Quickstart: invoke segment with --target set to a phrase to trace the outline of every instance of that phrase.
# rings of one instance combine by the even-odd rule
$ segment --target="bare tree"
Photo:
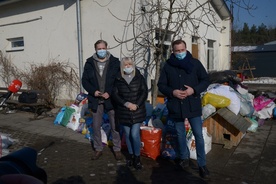
[[[19,78],[18,68],[10,61],[12,60],[6,57],[2,52],[1,50],[0,52],[0,77],[3,83],[8,87],[12,80]]]
[[[47,101],[47,105],[52,108],[55,107],[55,103],[57,98],[62,92],[64,89],[68,95],[72,98],[75,91],[73,90],[79,88],[78,76],[75,70],[76,67],[68,61],[59,61],[55,59],[51,59],[48,63],[35,64],[30,63],[28,69],[24,71],[21,71],[21,78],[24,83],[28,89],[41,90],[47,91],[48,96]]]
[[[32,90],[42,90],[46,91],[49,96],[47,98],[47,105],[51,108],[56,107],[55,103],[59,95],[63,92],[71,97],[77,92],[73,90],[79,88],[78,76],[75,69],[78,68],[73,65],[68,61],[60,61],[56,59],[51,59],[46,63],[28,63],[24,69],[17,68],[12,62],[12,61],[2,54],[2,51],[0,51],[0,80],[8,87],[11,81],[15,79],[20,79],[23,83],[26,88]]]
[[[242,10],[247,11],[250,16],[254,16],[252,15],[252,11],[256,10],[257,8],[252,2],[251,4],[251,0],[225,0],[225,2],[229,5],[232,16],[234,13],[234,8],[237,8],[237,17],[236,17],[239,21],[239,11]],[[234,19],[235,18],[232,18],[232,22]]]
[[[213,0],[208,0],[204,1],[200,0],[134,0],[131,11],[131,16],[126,20],[119,19],[113,12],[109,11],[115,17],[122,21],[125,21],[126,30],[133,32],[130,34],[124,34],[123,38],[113,37],[123,49],[124,46],[128,52],[129,51],[134,58],[138,66],[140,66],[144,74],[145,78],[149,77],[154,78],[152,85],[152,103],[155,107],[158,93],[157,83],[160,75],[160,70],[164,61],[170,56],[171,52],[170,44],[172,40],[183,38],[185,36],[195,36],[203,40],[206,39],[206,35],[210,29],[214,29],[220,32],[222,28],[220,26],[221,19],[217,16],[217,12],[212,6]],[[205,29],[199,29],[199,27],[203,27]]]

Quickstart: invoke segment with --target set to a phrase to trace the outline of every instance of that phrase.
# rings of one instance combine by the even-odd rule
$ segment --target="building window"
[[[213,40],[208,40],[207,47],[208,47],[207,50],[207,67],[208,71],[211,71],[215,69],[214,60],[214,45],[215,41]]]
[[[9,49],[8,47],[7,51],[20,51],[24,50],[24,38],[22,37],[16,37],[18,38],[13,38],[7,39],[9,43]]]
[[[199,40],[199,37],[193,36],[192,37],[192,44],[198,44]]]
[[[158,55],[161,54],[162,56],[161,66],[162,66],[162,62],[165,62],[166,59],[169,58],[169,57],[171,53],[170,51],[171,39],[173,32],[169,31],[166,32],[166,34],[165,34],[165,30],[161,30],[161,31],[157,29],[155,33],[155,41],[156,45],[155,43],[156,48],[162,48],[162,53],[159,53],[159,51],[156,51],[157,56]],[[165,38],[164,41],[160,47],[159,45],[160,43],[161,45],[160,40],[161,42],[163,38]]]
[[[162,51],[161,55],[162,53],[162,58],[165,60],[169,58],[170,54],[171,53],[169,47],[170,49],[170,45],[163,44],[162,47]],[[158,44],[154,45],[158,48]],[[157,52],[156,50],[156,54],[159,54],[158,50]]]
[[[192,36],[192,47],[191,51],[194,58],[199,59],[199,38],[200,37]]]
[[[165,36],[165,42],[171,42],[171,38],[172,32],[168,31],[167,30],[166,36],[165,34],[165,30],[161,30],[160,32],[160,30],[156,30],[155,37],[156,40],[160,40],[158,39],[162,40],[164,36]],[[160,34],[161,32],[161,36]]]

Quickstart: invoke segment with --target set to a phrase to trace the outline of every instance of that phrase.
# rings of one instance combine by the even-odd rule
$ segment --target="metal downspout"
[[[80,0],[78,0],[76,1],[77,17],[77,28],[78,44],[78,52],[79,68],[79,76],[80,88],[80,92],[81,92],[85,91],[83,89],[81,80],[83,72],[83,55],[82,40],[81,23],[81,13]]]
[[[232,65],[232,36],[233,32],[232,34],[233,30],[233,18],[234,20],[233,15],[233,4],[231,4],[230,7],[230,14],[231,12],[230,19],[230,26],[229,33],[230,31],[229,36],[229,44],[230,56],[230,60],[229,58],[230,62],[230,70],[233,70]]]

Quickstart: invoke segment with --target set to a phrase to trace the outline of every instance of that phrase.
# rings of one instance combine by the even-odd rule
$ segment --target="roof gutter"
[[[232,16],[230,11],[227,5],[224,0],[210,0],[210,2],[214,8],[215,10],[218,14],[222,20],[224,20]]]
[[[23,1],[21,0],[0,0],[0,6],[1,6],[13,3],[20,1]]]

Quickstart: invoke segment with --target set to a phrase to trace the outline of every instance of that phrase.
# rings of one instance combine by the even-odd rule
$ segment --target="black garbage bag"
[[[46,184],[47,182],[47,175],[45,171],[41,168],[40,168],[36,165],[37,155],[37,151],[32,148],[28,147],[25,147],[21,149],[10,154],[0,158],[0,176],[6,175],[9,174],[23,174],[32,176],[40,180],[44,183]]]
[[[36,103],[38,99],[37,93],[35,92],[29,91],[31,92],[23,92],[19,95],[18,100],[20,103],[30,103],[28,104],[32,103]]]
[[[230,86],[235,89],[236,84],[237,85],[239,85],[244,86],[241,83],[241,79],[238,77],[236,72],[231,70],[225,70],[223,71],[213,71],[208,73],[209,77],[211,83],[217,83],[222,84],[226,83]]]

